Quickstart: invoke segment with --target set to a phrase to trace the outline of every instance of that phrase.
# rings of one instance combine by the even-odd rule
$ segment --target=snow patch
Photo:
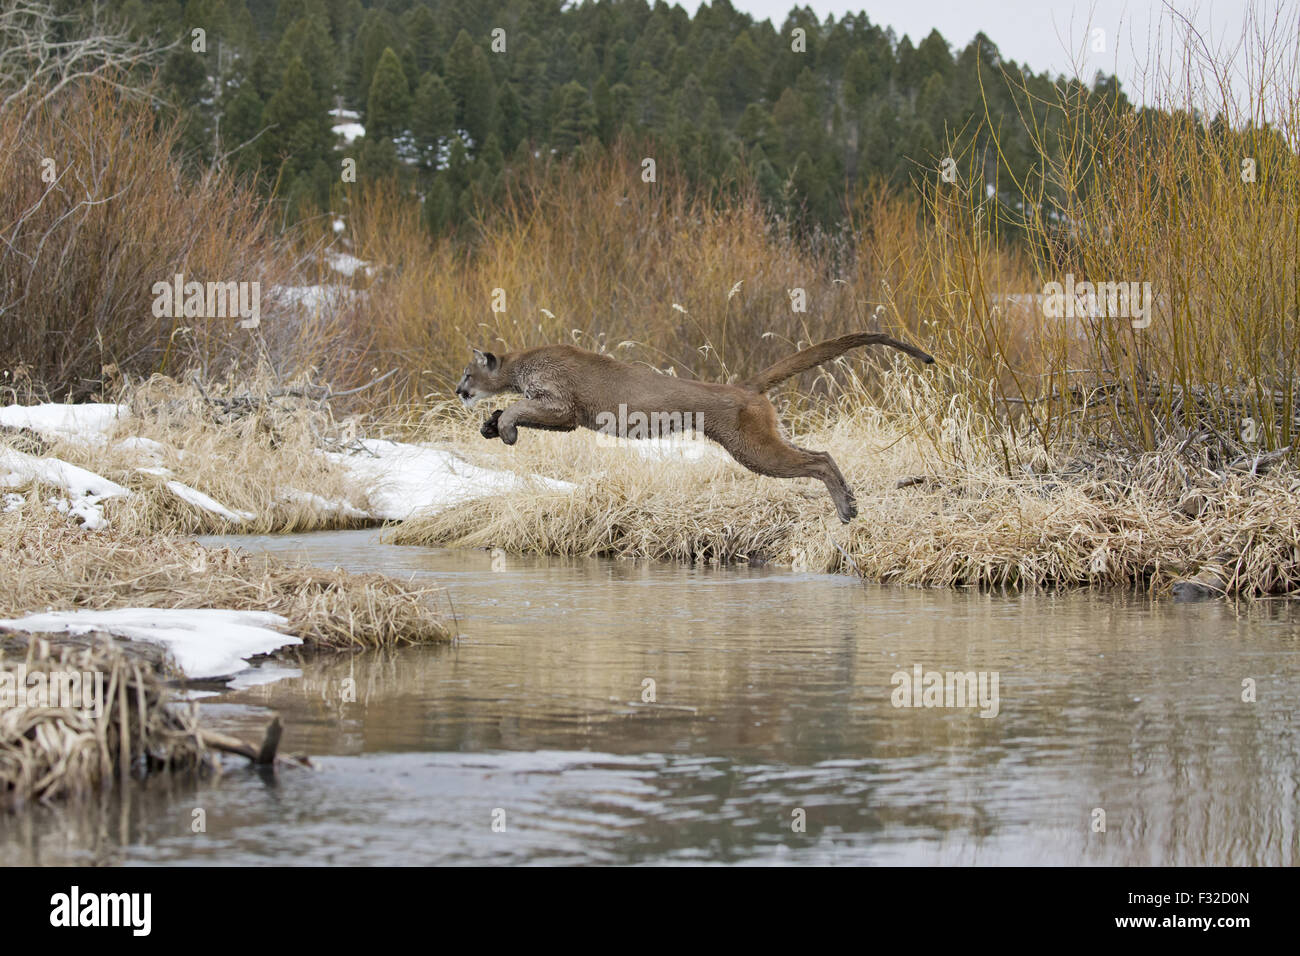
[[[302,644],[301,638],[278,631],[289,622],[284,617],[270,612],[221,609],[182,609],[126,608],[110,610],[77,610],[50,612],[0,621],[0,629],[78,634],[102,631],[123,638],[148,642],[165,647],[181,672],[189,679],[225,677],[248,670],[247,658],[272,652],[284,646]]]
[[[332,515],[340,515],[346,518],[356,518],[361,519],[370,518],[369,514],[342,500],[334,501],[313,493],[291,488],[282,493],[281,500],[309,507],[321,516]]]
[[[532,480],[551,490],[572,490],[573,484],[534,476],[529,478],[472,465],[450,451],[378,439],[365,439],[360,442],[370,455],[325,452],[326,457],[346,470],[354,481],[365,490],[371,503],[373,517],[382,520],[404,520],[418,512],[441,510],[468,500],[518,488]]]
[[[354,276],[358,269],[364,269],[367,276],[371,275],[373,271],[369,266],[367,262],[351,254],[336,252],[330,252],[325,255],[328,266],[336,272],[350,278]]]
[[[57,458],[37,458],[15,449],[0,447],[0,486],[17,487],[32,481],[40,481],[66,490],[74,497],[93,495],[101,497],[112,497],[128,495],[127,489],[99,475]]]
[[[79,518],[84,526],[90,530],[100,531],[107,526],[108,522],[104,517],[100,504],[102,500],[100,496],[84,496],[71,499],[57,498],[52,498],[47,501],[47,505],[63,514]]]
[[[360,291],[333,285],[310,285],[308,286],[275,286],[270,290],[271,296],[281,303],[311,313],[328,311],[344,307],[364,295]]]
[[[0,446],[0,488],[22,487],[32,482],[44,483],[65,490],[67,498],[53,498],[47,503],[62,513],[77,516],[89,529],[98,530],[107,525],[100,506],[104,499],[129,495],[127,489],[95,473],[56,458],[37,458],[20,451]]]
[[[29,429],[49,438],[60,438],[97,444],[104,442],[104,435],[118,420],[129,417],[129,408],[124,405],[101,403],[67,404],[59,403],[44,403],[30,406],[14,405],[0,407],[0,426]]]
[[[167,450],[167,446],[155,440],[139,436],[130,436],[116,443],[114,448],[140,452],[144,458],[154,462],[161,462]]]
[[[240,510],[233,510],[228,508],[209,496],[179,481],[171,480],[166,482],[166,487],[182,500],[191,505],[227,520],[236,523],[251,521],[257,516],[253,513]]]
[[[346,144],[350,144],[355,140],[365,135],[365,126],[359,122],[359,115],[356,111],[341,109],[330,109],[329,114],[336,121],[332,126],[333,132],[338,136],[342,137]]]

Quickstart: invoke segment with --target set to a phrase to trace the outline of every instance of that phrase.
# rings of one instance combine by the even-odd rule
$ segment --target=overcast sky
[[[1117,74],[1132,99],[1149,103],[1151,79],[1143,77],[1149,50],[1169,49],[1177,19],[1171,9],[1189,18],[1222,63],[1241,42],[1251,0],[1172,0],[1171,4],[1154,0],[977,0],[812,0],[806,3],[823,21],[828,14],[865,11],[873,23],[892,27],[898,36],[909,35],[915,44],[936,27],[953,48],[961,49],[981,29],[995,42],[1004,57],[1030,66],[1034,71],[1081,76],[1090,82],[1097,70]],[[1284,56],[1295,67],[1298,0],[1255,0],[1256,10],[1269,22],[1280,10],[1290,39]],[[731,0],[733,6],[759,19],[770,19],[778,29],[794,3],[789,0]],[[1102,52],[1094,51],[1094,30],[1101,30]],[[695,12],[699,2],[683,2],[683,8]],[[1246,85],[1239,77],[1233,87],[1244,89]]]

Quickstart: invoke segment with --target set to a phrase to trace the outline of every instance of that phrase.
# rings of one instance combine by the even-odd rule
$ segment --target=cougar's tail
[[[787,357],[740,384],[744,387],[755,391],[764,392],[784,380],[827,362],[854,348],[870,345],[887,345],[900,350],[927,364],[934,363],[933,357],[924,351],[882,333],[859,332],[845,335],[819,343]]]

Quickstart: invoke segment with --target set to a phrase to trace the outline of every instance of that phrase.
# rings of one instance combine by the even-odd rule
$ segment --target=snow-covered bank
[[[58,511],[78,517],[85,526],[93,530],[102,529],[106,524],[101,507],[105,499],[130,495],[126,488],[95,473],[56,458],[38,458],[20,451],[0,446],[0,489],[18,488],[34,482],[51,485],[66,492],[67,498],[52,498],[46,503]]]
[[[302,644],[302,639],[278,631],[288,623],[286,618],[270,612],[209,609],[124,608],[111,610],[77,610],[49,612],[0,621],[0,629],[45,633],[85,634],[100,631],[131,640],[143,641],[165,647],[181,672],[189,679],[219,678],[239,674],[249,669],[248,657],[272,652],[284,646]]]
[[[360,488],[364,488],[371,505],[370,512],[373,517],[384,520],[404,520],[415,514],[440,510],[468,500],[501,491],[515,490],[531,480],[550,490],[567,490],[574,487],[569,483],[536,477],[529,478],[472,465],[452,451],[384,440],[368,439],[361,442],[368,454],[354,453],[348,454],[326,453],[326,457],[349,472]]]
[[[0,427],[29,429],[49,439],[61,438],[80,441],[103,442],[105,433],[120,419],[129,416],[129,409],[123,405],[104,403],[63,404],[59,403],[43,403],[29,406],[13,405],[0,407]]]
[[[208,512],[233,523],[238,523],[252,521],[257,517],[254,513],[246,511],[236,511],[228,508],[207,495],[179,481],[170,480],[166,482],[166,487],[179,498],[192,506]]]
[[[316,515],[322,521],[399,521],[496,493],[515,490],[530,481],[550,490],[570,490],[567,483],[475,466],[448,449],[381,439],[362,439],[348,452],[309,450],[331,466],[333,488],[314,487],[288,474],[271,478],[284,484],[236,496],[244,507],[235,507],[218,488],[203,489],[211,468],[183,481],[187,449],[175,449],[154,438],[136,433],[130,411],[126,405],[89,403],[82,405],[45,405],[0,407],[0,425],[29,429],[52,440],[61,440],[79,446],[74,458],[92,467],[83,467],[53,456],[40,457],[4,445],[0,433],[0,491],[11,491],[36,482],[60,489],[66,497],[51,499],[45,505],[78,518],[93,531],[107,526],[101,503],[108,499],[156,495],[173,496],[198,512],[235,525],[248,525],[260,520],[246,499],[274,504],[256,506],[263,511]],[[103,468],[131,487],[104,477],[90,468]],[[160,481],[142,483],[139,475],[151,475]],[[4,498],[6,508],[17,506],[11,497]],[[243,455],[243,448],[231,448],[231,455]]]

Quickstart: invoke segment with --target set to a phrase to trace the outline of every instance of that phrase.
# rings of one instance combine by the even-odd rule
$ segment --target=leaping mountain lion
[[[798,448],[782,437],[776,411],[765,393],[778,383],[835,358],[855,347],[887,344],[929,365],[935,360],[926,352],[882,333],[857,332],[831,339],[801,350],[738,385],[687,380],[568,345],[543,346],[498,355],[476,349],[455,391],[468,408],[483,398],[505,392],[521,393],[523,398],[507,408],[495,410],[480,430],[485,439],[499,438],[507,445],[516,444],[518,427],[570,432],[580,427],[607,432],[616,412],[620,422],[635,420],[667,423],[666,430],[677,430],[684,419],[727,450],[738,463],[761,475],[784,478],[813,477],[825,482],[842,522],[848,523],[857,513],[856,499],[829,453]]]

